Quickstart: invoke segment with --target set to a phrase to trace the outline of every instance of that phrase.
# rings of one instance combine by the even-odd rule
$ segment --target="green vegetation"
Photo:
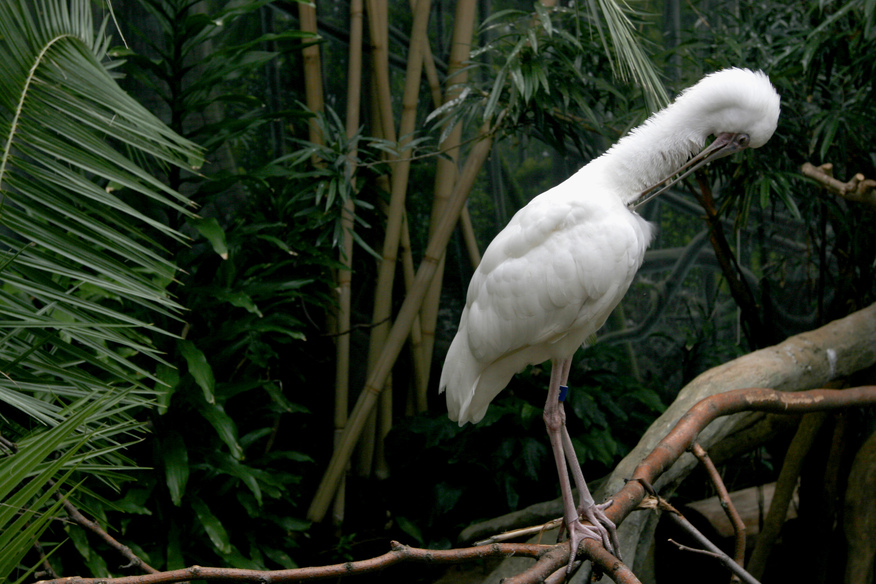
[[[582,3],[580,10],[505,0],[478,14],[489,3],[432,1],[421,81],[410,86],[406,71],[414,19],[408,0],[370,3],[363,23],[350,17],[349,3],[318,3],[318,34],[302,31],[299,2],[152,0],[108,4],[74,0],[8,0],[0,4],[0,283],[0,580],[29,582],[43,567],[32,543],[40,540],[57,574],[105,576],[135,573],[113,549],[74,524],[55,522],[64,496],[152,567],[163,570],[196,564],[271,569],[363,558],[389,538],[448,548],[464,526],[554,497],[555,475],[541,416],[548,365],[532,367],[512,381],[479,425],[460,429],[447,419],[435,386],[472,270],[467,240],[483,247],[520,206],[597,155],[667,98],[713,70],[733,66],[765,69],[783,98],[779,128],[767,147],[723,161],[642,211],[660,230],[641,275],[596,345],[581,350],[572,373],[569,422],[587,477],[607,473],[684,384],[709,367],[868,306],[876,299],[874,208],[827,193],[798,172],[803,162],[832,163],[836,178],[876,177],[872,147],[876,117],[876,10],[871,0],[838,3],[746,1],[710,3],[707,10],[674,1],[629,14],[608,1]],[[488,128],[496,142],[469,195],[462,228],[446,248],[442,290],[429,294],[392,376],[392,394],[362,439],[349,473],[343,524],[315,523],[306,513],[333,450],[334,433],[356,400],[383,344],[378,299],[394,312],[405,298],[441,211],[434,194],[449,195],[471,146]],[[712,209],[739,271],[723,274],[707,237],[704,210]],[[357,87],[346,66],[358,57],[365,78]],[[728,282],[736,277],[752,302],[743,307]],[[410,135],[391,136],[401,119],[416,129]],[[365,52],[356,26],[363,26],[373,46]],[[386,241],[389,224],[401,225],[397,241]],[[376,75],[385,68],[389,83],[383,94]],[[385,9],[388,27],[371,22]],[[322,65],[304,55],[317,47]],[[392,193],[408,197],[396,209]]]

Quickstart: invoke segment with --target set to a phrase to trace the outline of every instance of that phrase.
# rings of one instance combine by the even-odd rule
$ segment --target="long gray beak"
[[[672,176],[666,178],[655,185],[644,190],[629,205],[629,209],[636,210],[643,205],[692,173],[699,168],[707,163],[733,154],[747,148],[750,142],[749,135],[744,133],[722,133],[717,135],[714,141],[686,163]]]

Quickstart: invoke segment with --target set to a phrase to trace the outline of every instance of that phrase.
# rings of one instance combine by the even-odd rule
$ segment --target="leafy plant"
[[[494,124],[500,121],[506,132],[518,132],[524,129],[561,152],[565,151],[568,140],[583,154],[589,158],[593,153],[582,132],[602,132],[614,138],[611,130],[606,131],[603,107],[626,102],[627,98],[616,86],[605,81],[615,73],[622,83],[633,76],[651,108],[656,109],[667,102],[665,91],[653,68],[633,35],[629,16],[613,1],[604,1],[597,9],[592,1],[585,12],[577,5],[573,8],[547,8],[539,2],[534,2],[534,11],[504,10],[488,16],[482,27],[483,47],[472,53],[473,66],[486,67],[491,86],[487,92],[469,87],[455,100],[439,108],[431,116],[442,115],[452,121],[479,117]],[[595,29],[599,40],[591,33]]]
[[[137,453],[137,459],[156,470],[144,470],[120,497],[102,507],[110,521],[125,524],[127,546],[140,543],[142,556],[154,565],[175,568],[193,563],[230,565],[245,568],[292,567],[309,523],[300,507],[304,480],[313,469],[312,458],[323,446],[312,439],[314,421],[309,408],[320,396],[303,388],[325,382],[325,349],[331,341],[318,321],[334,304],[332,270],[337,270],[342,206],[362,190],[376,199],[372,184],[376,151],[360,143],[361,136],[348,137],[336,116],[316,117],[326,144],[284,141],[282,136],[314,116],[289,97],[290,108],[277,107],[263,91],[262,76],[273,71],[274,60],[294,59],[307,36],[294,29],[252,35],[262,1],[242,2],[205,15],[188,1],[143,0],[142,5],[162,34],[141,33],[145,46],[140,54],[124,48],[129,84],[143,95],[158,96],[166,106],[174,129],[206,145],[209,164],[198,177],[167,176],[201,204],[200,217],[165,216],[168,224],[178,224],[193,237],[192,245],[171,244],[184,274],[168,286],[181,304],[190,308],[184,324],[171,322],[182,338],[153,340],[166,352],[166,361],[155,374],[167,386],[150,421],[153,434]],[[345,159],[357,146],[366,163],[355,184],[345,177]],[[105,552],[100,543],[83,541],[79,549],[85,562]],[[365,228],[372,208],[360,202],[358,225]],[[326,162],[314,167],[312,158]]]
[[[139,209],[139,200],[148,199],[154,208],[171,209],[183,216],[191,215],[186,198],[163,184],[145,169],[196,168],[203,162],[198,148],[178,136],[118,87],[107,51],[106,21],[95,28],[89,1],[40,0],[36,2],[5,2],[0,5],[0,136],[0,247],[3,283],[0,287],[0,370],[0,400],[4,405],[2,437],[11,443],[20,442],[19,452],[4,460],[0,492],[11,507],[4,507],[0,521],[6,544],[2,567],[5,576],[59,508],[46,504],[62,483],[47,487],[57,474],[75,472],[75,478],[86,482],[77,495],[89,496],[100,483],[116,488],[128,478],[129,462],[120,451],[141,437],[144,423],[134,415],[165,390],[150,370],[163,359],[151,336],[168,334],[153,322],[157,315],[173,321],[181,309],[165,289],[177,271],[157,240],[182,241],[183,236]],[[49,464],[42,461],[52,452],[56,458]]]

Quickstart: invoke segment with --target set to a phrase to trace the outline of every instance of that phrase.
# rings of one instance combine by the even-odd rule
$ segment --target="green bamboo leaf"
[[[228,258],[228,251],[225,232],[219,224],[216,218],[202,218],[190,219],[190,223],[208,240],[216,253],[226,261]]]
[[[205,400],[211,404],[215,403],[215,380],[212,369],[203,353],[195,346],[193,342],[186,340],[181,340],[177,342],[181,355],[185,358],[188,366],[189,372],[194,378],[198,386],[202,389]]]
[[[233,420],[225,411],[223,407],[217,404],[207,404],[198,411],[213,427],[222,441],[228,446],[231,454],[235,459],[239,460],[243,459],[244,455],[243,449],[238,440],[237,427]]]
[[[165,471],[165,479],[174,505],[179,507],[186,489],[189,473],[188,451],[182,437],[176,432],[171,432],[162,440],[161,449]]]
[[[199,519],[214,547],[222,554],[231,554],[232,548],[229,537],[224,527],[217,517],[213,514],[207,505],[200,498],[191,497],[191,505]]]

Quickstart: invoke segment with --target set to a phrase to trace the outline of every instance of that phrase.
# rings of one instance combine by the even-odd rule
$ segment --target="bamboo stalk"
[[[423,64],[423,39],[426,35],[432,0],[418,0],[414,14],[405,80],[399,129],[399,155],[392,167],[391,193],[381,265],[378,274],[378,281],[372,322],[381,323],[372,330],[369,358],[370,365],[380,355],[389,327],[392,305],[392,290],[404,212],[404,207],[410,168],[410,142],[415,129],[418,98]],[[381,119],[384,136],[390,140],[394,140],[388,70],[388,46],[383,42],[378,44],[381,50],[376,68]],[[377,470],[382,476],[388,472],[382,448],[382,438],[391,430],[392,408],[391,394],[387,391],[382,399],[382,414],[377,441]],[[377,6],[377,0],[369,0],[369,7],[375,10],[373,19],[369,11],[372,35],[385,34],[386,12],[385,0]]]
[[[413,397],[413,404],[409,403],[406,412],[410,415],[416,412],[421,413],[427,411],[427,394],[418,392],[416,388],[428,386],[428,379],[421,379],[426,373],[427,367],[422,361],[423,353],[421,349],[422,337],[420,322],[420,317],[418,313],[412,325],[410,344],[414,375],[414,383],[412,387],[414,391],[409,393],[409,397]],[[405,214],[403,220],[402,239],[401,244],[403,264],[403,272],[406,290],[411,291],[415,278],[415,269],[413,260],[407,214]]]
[[[428,36],[424,35],[422,39],[423,59],[423,64],[434,107],[437,108],[442,104],[442,95],[439,79]],[[416,12],[418,0],[410,0],[410,5],[412,12]]]
[[[365,428],[360,437],[357,454],[356,474],[360,476],[370,476],[372,466],[377,423],[376,418],[377,412],[373,411],[367,420]],[[373,121],[372,134],[376,139],[384,139],[380,110],[376,76],[372,66],[369,88],[371,117]],[[375,332],[374,328],[386,327],[390,325],[373,320],[372,322],[381,323],[377,327],[373,327],[369,339],[369,353],[366,368],[366,377],[370,374],[377,352],[374,348],[380,331]],[[376,177],[376,182],[379,190],[383,192],[389,192],[391,188],[388,175],[382,174]],[[383,198],[379,198],[377,202],[378,207],[384,215],[388,216],[388,207]],[[383,151],[382,155],[385,160],[389,158],[389,154]],[[377,266],[379,272],[381,263],[378,259]],[[378,287],[375,285],[375,296],[378,292]]]
[[[370,332],[367,370],[370,374],[380,354],[390,325],[392,293],[400,226],[400,213],[403,208],[403,199],[391,196],[389,205],[383,207],[386,218],[384,240],[379,263],[372,313],[372,323],[375,323]],[[385,0],[366,0],[366,7],[372,54],[372,110],[375,114],[375,135],[391,142],[397,142],[392,109],[388,60],[388,8]],[[358,456],[357,475],[366,476],[371,475],[377,430],[377,411],[372,411]],[[387,155],[390,162],[398,160],[396,155]]]
[[[424,258],[418,270],[413,287],[405,299],[387,338],[384,348],[360,395],[348,421],[339,449],[334,453],[308,511],[308,518],[313,521],[321,521],[324,516],[367,417],[373,409],[384,383],[402,348],[432,280],[468,194],[492,146],[492,136],[486,128],[481,131],[482,139],[473,146],[440,222],[437,226],[426,250]]]
[[[468,212],[468,208],[464,207],[460,217],[460,226],[469,256],[472,268],[476,269],[480,262],[481,257],[471,218]]]
[[[355,208],[354,200],[351,198],[345,202],[342,216],[343,242],[339,260],[343,267],[338,273],[338,328],[341,334],[337,337],[336,348],[335,403],[334,417],[335,433],[334,448],[337,449],[348,417],[349,401],[349,379],[352,269]],[[361,105],[362,65],[363,9],[362,0],[350,0],[350,40],[349,47],[347,87],[346,134],[349,139],[358,131]],[[334,502],[332,520],[335,525],[342,524],[344,517],[345,495],[345,482],[342,476]],[[347,181],[352,183],[355,175],[355,161],[357,152],[355,146],[348,155],[345,171]]]
[[[302,50],[305,85],[305,97],[307,108],[314,112],[324,111],[324,103],[319,46],[315,44],[306,47]],[[317,19],[315,4],[299,3],[299,12],[300,30],[317,35]],[[315,120],[309,120],[309,141],[318,144],[323,144],[323,137]]]
[[[448,68],[447,87],[444,98],[444,104],[457,97],[461,90],[459,86],[467,80],[466,64],[469,59],[477,4],[476,0],[459,0],[456,4],[453,35]],[[457,163],[462,132],[461,126],[457,125],[439,146],[448,155],[437,160],[436,179],[430,229],[430,237],[441,221],[448,204],[448,199],[457,179]],[[437,267],[437,276],[432,282],[421,312],[422,349],[423,353],[422,360],[428,368],[423,378],[428,382],[431,365],[444,265],[444,258],[442,254]],[[418,387],[418,393],[425,395],[428,387]]]

